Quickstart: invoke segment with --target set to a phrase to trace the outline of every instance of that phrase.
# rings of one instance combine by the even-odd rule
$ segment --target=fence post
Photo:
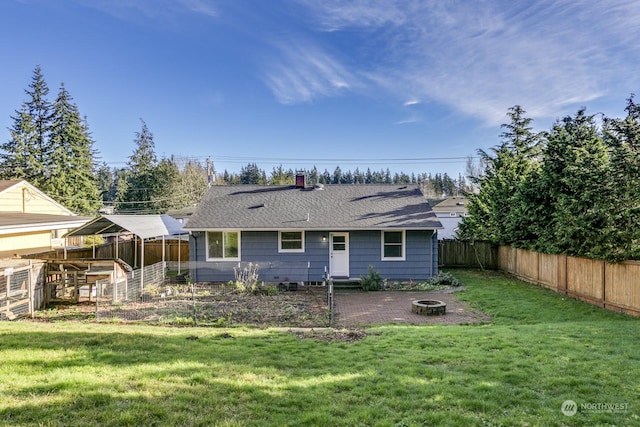
[[[99,305],[100,295],[102,295],[102,285],[99,280],[98,282],[97,280],[96,284],[95,313],[95,320],[98,321],[99,319]],[[115,289],[115,284],[113,284],[113,285]]]
[[[192,281],[190,284],[192,297],[193,311],[193,315],[194,325],[197,326],[197,314],[196,301],[194,284]]]
[[[32,319],[34,316],[34,306],[33,301],[34,291],[32,287],[36,287],[33,278],[33,267],[32,260],[29,260],[29,267],[27,276],[28,298],[29,299],[28,306],[29,314]]]
[[[600,261],[603,263],[602,276],[601,283],[602,281],[602,306],[605,307],[607,306],[606,289],[606,276],[607,262],[604,260]]]
[[[332,277],[329,277],[327,283],[328,283],[327,292],[327,296],[330,319],[329,325],[333,327],[333,304],[334,294],[333,296],[334,289],[334,285]]]
[[[5,275],[6,279],[6,294],[5,292],[6,298],[6,303],[5,314],[7,318],[11,320],[9,306],[10,308],[10,287],[12,274]]]

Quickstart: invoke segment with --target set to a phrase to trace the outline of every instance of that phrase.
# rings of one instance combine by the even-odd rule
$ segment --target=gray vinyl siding
[[[350,277],[356,278],[366,275],[371,264],[383,279],[394,280],[425,280],[437,273],[437,239],[434,247],[434,233],[430,231],[415,231],[407,230],[405,236],[405,260],[394,261],[381,259],[382,244],[380,231],[350,231]]]
[[[224,282],[235,279],[234,267],[245,268],[249,262],[258,265],[259,280],[267,283],[320,281],[324,280],[325,270],[328,266],[329,256],[328,242],[322,242],[322,236],[329,236],[326,232],[307,231],[305,235],[305,253],[278,253],[278,231],[241,231],[241,262],[235,261],[206,261],[206,240],[205,233],[194,233],[196,237],[191,239],[190,254],[194,254],[192,259],[197,261],[191,268],[191,277],[200,282]]]
[[[329,267],[329,241],[322,242],[322,236],[329,236],[329,231],[305,231],[305,251],[301,253],[278,253],[278,231],[241,231],[241,262],[235,261],[217,262],[206,261],[206,238],[204,232],[194,232],[190,242],[190,248],[191,262],[191,277],[197,282],[224,282],[235,279],[234,268],[243,268],[250,262],[258,265],[259,280],[269,283],[321,281],[325,278],[325,272]],[[349,231],[349,261],[350,277],[356,279],[367,274],[370,264],[387,280],[424,280],[437,273],[437,240],[436,233],[429,231],[406,231],[405,261],[381,261],[381,231],[377,230]]]

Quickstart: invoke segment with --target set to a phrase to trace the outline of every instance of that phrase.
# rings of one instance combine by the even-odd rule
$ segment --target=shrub
[[[279,292],[277,287],[273,285],[267,285],[262,287],[260,293],[264,295],[270,296],[274,296],[278,294]]]
[[[369,265],[369,270],[367,275],[360,278],[360,282],[363,290],[368,291],[376,291],[382,288],[383,279],[381,277],[380,273],[376,271],[372,265]]]
[[[427,281],[429,285],[435,286],[450,287],[457,287],[463,285],[460,281],[448,273],[443,272],[439,272],[437,275],[432,277]]]
[[[86,236],[84,237],[83,246],[85,248],[89,248],[95,246],[101,245],[105,243],[105,239],[102,236],[98,235],[89,235],[91,236]]]

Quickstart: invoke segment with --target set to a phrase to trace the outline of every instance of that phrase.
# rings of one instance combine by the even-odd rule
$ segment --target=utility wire
[[[214,163],[217,161],[222,161],[226,163],[242,163],[246,162],[253,163],[263,162],[270,163],[304,163],[308,164],[319,163],[334,163],[353,164],[357,163],[397,165],[406,164],[416,164],[427,163],[431,164],[438,163],[463,163],[470,159],[475,160],[480,158],[476,156],[442,157],[423,157],[401,158],[391,158],[387,159],[377,158],[295,158],[273,157],[258,157],[236,156],[204,155],[206,156],[174,156],[173,160],[177,163],[185,163],[189,161],[193,161],[211,159]],[[127,164],[128,162],[123,161],[121,162],[103,162],[109,165],[118,164]]]

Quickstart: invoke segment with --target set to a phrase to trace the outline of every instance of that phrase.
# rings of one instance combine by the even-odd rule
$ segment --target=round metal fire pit
[[[442,315],[446,314],[446,304],[441,301],[435,300],[416,300],[412,302],[412,312],[421,315]]]

